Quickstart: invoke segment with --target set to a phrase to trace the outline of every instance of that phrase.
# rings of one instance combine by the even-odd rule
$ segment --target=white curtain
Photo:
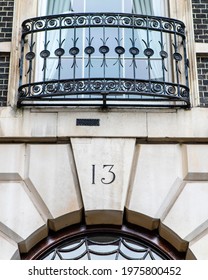
[[[152,0],[133,0],[133,13],[147,15],[153,15],[153,13]]]
[[[166,4],[167,6],[166,0],[133,0],[133,7],[132,9],[133,13],[137,13],[145,15],[146,15],[165,16]],[[127,1],[129,0],[125,0]]]
[[[159,58],[160,58],[158,55],[161,49],[161,46],[160,46],[158,41],[160,41],[159,34],[158,32],[150,31],[149,32],[149,40],[147,40],[147,31],[145,30],[139,30],[138,33],[139,43],[139,47],[143,49],[147,48],[142,40],[143,39],[148,44],[149,42],[149,47],[153,49],[155,53],[153,57],[151,59],[151,73],[150,78],[153,79],[162,79],[161,64],[159,60],[154,60],[154,57]],[[165,11],[164,4],[165,0],[133,0],[133,7],[132,12],[136,14],[149,15],[164,16],[164,9]]]
[[[48,0],[39,0],[38,3],[38,16],[45,16],[46,15],[47,5]]]
[[[46,73],[45,79],[50,80],[57,79],[58,75],[58,70],[57,68],[58,64],[58,60],[54,53],[55,50],[59,48],[60,32],[59,30],[54,30],[50,31],[47,31],[47,42],[49,42],[47,48],[50,52],[50,56],[47,60],[47,65],[45,69]],[[68,13],[72,11],[72,0],[41,0],[38,7],[38,16],[53,15],[65,13]],[[40,43],[37,46],[37,52],[39,53],[44,49],[45,33],[46,32],[41,32],[36,35],[39,37],[36,41]],[[36,63],[38,71],[35,76],[40,80],[44,79],[43,78],[43,73],[39,70],[43,67],[43,59],[38,59]],[[66,38],[67,34],[67,29],[62,29],[61,32],[61,41],[62,41]],[[64,48],[65,41],[64,41],[61,47]]]
[[[48,49],[51,53],[49,60],[48,58],[48,63],[46,72],[47,72],[46,78],[49,80],[55,79],[57,78],[58,68],[57,70],[58,63],[58,59],[55,55],[54,52],[58,47],[59,49],[59,44],[60,38],[62,43],[63,40],[63,43],[61,47],[64,48],[65,43],[65,39],[67,35],[67,29],[62,29],[61,31],[61,39],[60,37],[60,30],[53,30],[50,32],[48,32],[48,39],[49,43],[48,45]],[[48,15],[53,15],[65,13],[68,13],[72,11],[72,1],[70,0],[47,0],[47,2],[45,14]]]
[[[35,65],[35,76],[37,81],[39,81],[43,80],[43,75],[41,70],[43,66],[43,62],[41,58],[38,58]],[[36,36],[37,36],[36,41],[36,52],[38,56],[43,49],[44,33],[45,32],[38,32]],[[38,16],[44,16],[46,15],[47,5],[47,1],[49,0],[39,0],[38,3]]]
[[[64,13],[75,12],[79,12],[86,7],[87,3],[91,6],[95,2],[95,6],[97,7],[97,11],[101,11],[100,8],[101,0],[40,0],[38,10],[39,8],[39,16],[59,14]],[[164,16],[164,10],[165,12],[164,4],[165,0],[120,0],[113,4],[114,6],[117,2],[122,3],[124,11],[122,12],[132,12],[136,14],[151,15]],[[46,77],[49,80],[57,78],[58,68],[57,70],[58,63],[58,59],[53,52],[59,47],[59,43],[60,35],[59,30],[54,30],[47,33],[47,41],[50,41],[47,47],[51,54],[47,60],[47,64]],[[161,58],[159,56],[160,46],[158,42],[159,40],[158,36],[159,32],[149,32],[149,40],[150,46],[155,52],[154,56],[151,58],[151,78],[157,79],[161,79],[161,68],[160,61],[154,61],[154,57],[157,58]],[[143,39],[147,42],[147,30],[139,30],[137,34],[138,38],[136,44],[138,45],[142,59],[147,58],[141,53],[146,47],[142,39]],[[41,43],[37,47],[38,52],[44,49],[44,32],[40,32],[41,34],[36,35],[41,37],[36,41]],[[67,37],[67,29],[61,29],[61,42]],[[38,63],[40,66],[38,67],[40,70],[43,64],[43,59],[40,59]],[[147,67],[147,63],[143,59],[142,67]],[[64,48],[65,40],[62,45],[62,48]],[[38,76],[42,75],[39,70]],[[83,41],[85,37],[83,33]]]
[[[72,6],[71,5],[71,0],[48,0],[47,3],[47,7],[46,14],[49,15],[59,14],[64,13],[71,10]]]

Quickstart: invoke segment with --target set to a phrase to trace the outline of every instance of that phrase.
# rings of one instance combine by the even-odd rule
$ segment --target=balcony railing
[[[186,51],[185,27],[182,22],[174,19],[130,14],[100,13],[75,14],[66,14],[33,18],[22,22],[22,50],[20,64],[20,81],[18,101],[18,106],[104,106],[113,106],[170,107],[190,107],[188,79],[188,61]]]

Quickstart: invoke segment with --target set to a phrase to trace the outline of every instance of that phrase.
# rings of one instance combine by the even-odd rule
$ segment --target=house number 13
[[[106,177],[101,178],[101,180],[100,180],[102,184],[110,184],[114,182],[116,177],[115,173],[112,171],[114,166],[115,165],[103,165],[102,167],[103,171],[107,172],[109,174],[106,179]],[[92,165],[92,184],[95,184],[96,182],[96,165]]]

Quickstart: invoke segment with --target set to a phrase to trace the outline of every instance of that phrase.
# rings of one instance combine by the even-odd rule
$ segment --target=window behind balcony
[[[189,97],[185,28],[183,23],[177,20],[168,18],[168,0],[117,0],[113,1],[81,0],[76,1],[64,0],[57,1],[53,0],[41,0],[39,4],[39,17],[27,20],[23,22],[22,52],[20,72],[21,76],[19,91],[19,105],[35,104],[47,105],[114,106],[123,106],[190,107]]]
[[[166,62],[165,69],[161,68],[162,60],[160,53],[161,47],[165,49],[170,47],[170,36],[163,36],[161,43],[161,33],[144,30],[118,29],[109,27],[103,28],[103,27],[91,29],[87,26],[83,28],[71,30],[53,30],[47,34],[47,47],[43,37],[39,39],[39,47],[41,51],[45,47],[51,52],[47,62],[43,73],[37,72],[37,74],[47,80],[75,78],[95,78],[99,77],[112,78],[148,79],[163,80],[164,76],[171,78],[172,73],[171,66],[167,72],[169,61]],[[52,15],[64,13],[85,13],[108,12],[150,15],[161,16],[168,16],[167,0],[159,0],[155,1],[151,0],[107,0],[103,1],[91,0],[62,0],[58,1],[54,0],[41,0],[39,6],[39,15]],[[57,62],[56,50],[59,48],[68,49],[71,45],[71,52],[66,52],[62,55],[61,60]],[[151,64],[147,55],[143,50],[148,49],[154,53],[151,59]],[[77,49],[76,61],[71,53]],[[102,46],[104,46],[103,51],[107,51],[103,60]],[[136,53],[132,61],[132,52]],[[38,63],[44,64],[44,58]]]

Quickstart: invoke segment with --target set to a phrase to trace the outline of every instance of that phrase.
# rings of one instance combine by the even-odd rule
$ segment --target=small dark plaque
[[[76,119],[76,126],[100,126],[100,119]]]

